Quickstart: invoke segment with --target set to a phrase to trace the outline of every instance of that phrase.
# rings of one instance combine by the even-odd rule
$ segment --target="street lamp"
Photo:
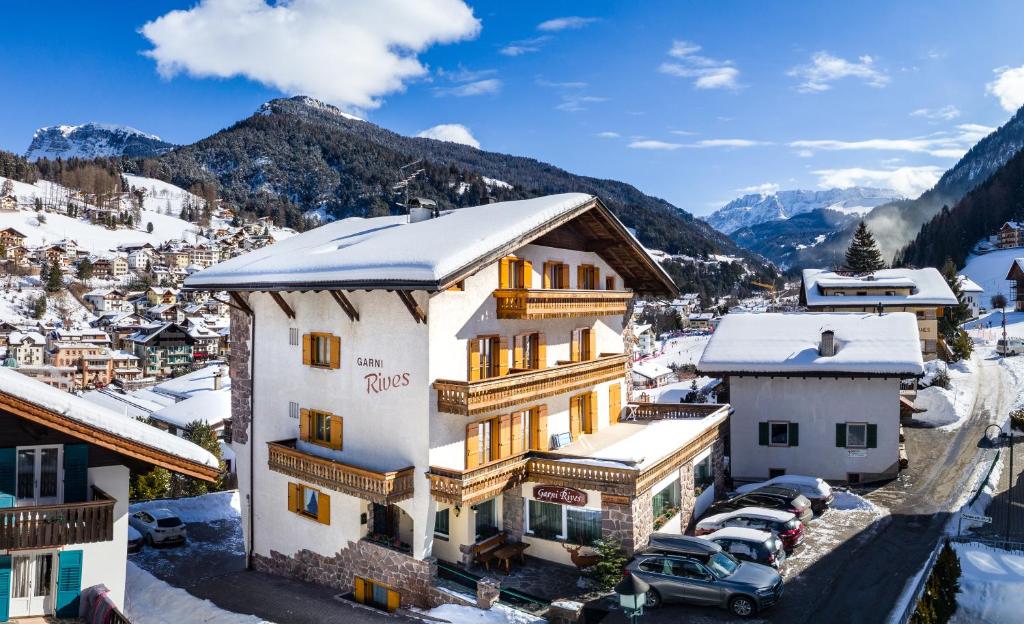
[[[629,574],[614,587],[614,591],[618,594],[620,605],[631,623],[635,624],[637,617],[643,614],[643,609],[650,586],[644,581],[631,574]]]

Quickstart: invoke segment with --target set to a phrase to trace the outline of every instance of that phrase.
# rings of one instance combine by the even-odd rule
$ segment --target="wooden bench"
[[[473,558],[473,564],[483,564],[488,571],[490,570],[490,564],[495,558],[496,551],[503,547],[508,541],[508,534],[504,532],[500,532],[492,536],[474,544],[470,548]]]

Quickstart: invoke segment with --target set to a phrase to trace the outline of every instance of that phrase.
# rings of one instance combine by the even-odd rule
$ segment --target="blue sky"
[[[0,75],[5,93],[0,118],[0,148],[22,152],[38,126],[93,121],[127,124],[180,144],[197,140],[252,113],[265,100],[285,94],[309,93],[383,126],[410,136],[442,124],[462,124],[470,136],[441,134],[478,142],[485,149],[534,157],[582,174],[624,180],[696,214],[704,214],[747,190],[873,184],[916,194],[928,186],[982,135],[1007,120],[1024,101],[1024,51],[1018,28],[1024,21],[1024,3],[923,1],[862,3],[842,2],[515,2],[443,0],[378,0],[371,2],[300,0],[269,6],[262,0],[205,0],[201,2],[40,2],[5,5],[6,28],[0,43]]]

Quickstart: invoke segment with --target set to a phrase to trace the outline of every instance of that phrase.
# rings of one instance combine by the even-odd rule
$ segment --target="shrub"
[[[911,624],[946,624],[957,610],[956,595],[959,590],[958,580],[961,575],[961,569],[959,559],[947,540],[938,556],[935,565],[925,585],[925,591],[918,603],[917,608],[910,620]]]
[[[613,539],[600,539],[593,542],[593,547],[600,559],[588,572],[589,576],[597,582],[602,590],[609,591],[622,579],[623,570],[628,559],[621,549],[620,543]]]
[[[1018,409],[1011,412],[1010,415],[1011,428],[1018,431],[1024,431],[1024,408]]]
[[[945,368],[940,368],[933,378],[931,385],[942,388],[947,389],[950,387],[950,378],[948,372]]]

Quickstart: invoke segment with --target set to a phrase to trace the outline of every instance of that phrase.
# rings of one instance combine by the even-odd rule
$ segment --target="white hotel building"
[[[657,513],[672,506],[683,509],[685,527],[700,487],[713,496],[712,481],[721,471],[728,405],[630,405],[628,319],[635,294],[673,298],[677,293],[672,281],[597,197],[565,194],[436,213],[415,209],[412,215],[338,221],[230,260],[187,278],[186,290],[227,291],[232,299],[232,421],[247,552],[252,567],[352,591],[357,600],[390,609],[407,604],[429,606],[439,600],[433,584],[439,562],[479,573],[479,555],[498,540],[524,545],[526,556],[570,564],[566,546],[613,536],[629,551],[646,543]]]

